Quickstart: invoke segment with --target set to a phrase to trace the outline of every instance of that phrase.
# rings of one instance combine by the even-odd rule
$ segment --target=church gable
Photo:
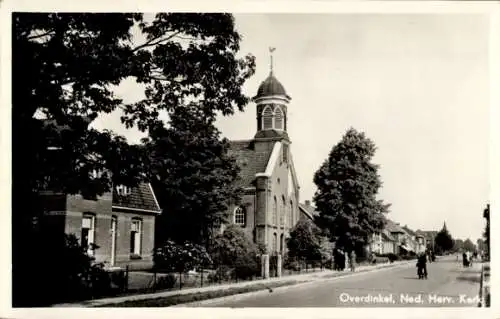
[[[230,145],[229,154],[235,158],[240,170],[239,178],[236,183],[238,187],[255,187],[254,183],[256,176],[256,174],[265,172],[271,154],[271,150],[264,150],[256,151],[255,149],[253,140],[245,140],[241,141],[230,141]]]

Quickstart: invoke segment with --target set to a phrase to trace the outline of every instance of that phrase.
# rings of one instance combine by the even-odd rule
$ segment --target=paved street
[[[414,264],[407,265],[396,268],[355,275],[337,279],[319,281],[314,283],[271,292],[263,292],[246,297],[242,296],[227,299],[223,301],[211,302],[202,306],[209,307],[329,307],[333,306],[346,307],[399,307],[403,306],[432,307],[477,307],[480,275],[480,263],[476,263],[473,267],[464,269],[454,257],[445,257],[434,263],[428,264],[429,280],[419,280],[416,275],[416,268]]]

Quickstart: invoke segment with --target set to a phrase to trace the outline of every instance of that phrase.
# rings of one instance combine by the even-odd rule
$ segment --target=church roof
[[[271,72],[268,77],[261,83],[258,89],[257,94],[253,99],[262,97],[278,95],[284,96],[290,99],[290,98],[287,94],[283,86],[278,80]]]
[[[256,174],[265,172],[267,164],[271,155],[272,149],[260,151],[255,151],[253,140],[238,140],[236,141],[230,141],[230,145],[229,154],[235,157],[238,165],[240,168],[240,178],[236,181],[238,187],[250,187],[254,186],[255,176]]]
[[[160,212],[161,210],[158,203],[156,199],[152,188],[149,183],[141,183],[136,187],[132,188],[130,194],[126,196],[121,196],[116,193],[116,190],[114,190],[113,195],[113,206],[117,206],[132,209],[148,210],[151,211]]]

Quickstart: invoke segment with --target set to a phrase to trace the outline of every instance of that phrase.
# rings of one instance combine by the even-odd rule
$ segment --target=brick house
[[[287,109],[291,98],[287,94],[283,86],[276,78],[271,71],[266,80],[262,82],[253,100],[256,104],[257,131],[253,139],[230,141],[230,155],[234,156],[240,169],[240,175],[236,185],[245,190],[240,205],[230,205],[229,212],[233,223],[241,226],[255,243],[264,245],[271,254],[278,253],[282,255],[285,251],[285,242],[290,230],[299,220],[299,187],[292,156],[291,147],[291,141],[287,133]],[[221,225],[221,232],[225,226]]]
[[[94,198],[86,198],[81,195],[67,195],[48,191],[40,193],[41,206],[43,210],[40,220],[40,228],[43,235],[61,239],[61,234],[75,234],[83,246],[94,244],[98,246],[96,250],[89,249],[88,253],[94,256],[96,262],[102,262],[109,266],[128,266],[132,269],[137,268],[145,269],[152,266],[152,256],[154,245],[155,218],[161,211],[150,184],[144,183],[134,188],[129,188],[122,186],[115,187],[113,191]]]

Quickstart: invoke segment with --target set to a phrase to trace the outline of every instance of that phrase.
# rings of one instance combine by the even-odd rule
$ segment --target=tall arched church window
[[[281,226],[285,226],[285,220],[286,208],[285,199],[283,195],[282,199],[280,217],[280,224]]]
[[[273,236],[273,248],[274,252],[277,252],[278,250],[277,233],[274,233]]]
[[[239,226],[244,227],[246,226],[246,212],[245,208],[241,207],[237,207],[234,212],[234,223]]]
[[[284,234],[281,234],[280,237],[280,250],[279,250],[282,254],[284,250]]]
[[[290,207],[288,223],[288,227],[290,227],[291,228],[293,224],[293,218],[294,214],[293,207],[293,203],[294,202],[290,201]]]
[[[270,106],[266,106],[263,111],[262,114],[262,126],[263,130],[270,129],[274,128],[273,127],[273,112]]]
[[[278,205],[276,197],[274,197],[273,212],[273,224],[276,225],[277,223],[278,208],[277,205]]]
[[[279,106],[277,106],[275,110],[275,126],[274,124],[275,129],[283,130],[283,122],[284,116],[283,112]]]

